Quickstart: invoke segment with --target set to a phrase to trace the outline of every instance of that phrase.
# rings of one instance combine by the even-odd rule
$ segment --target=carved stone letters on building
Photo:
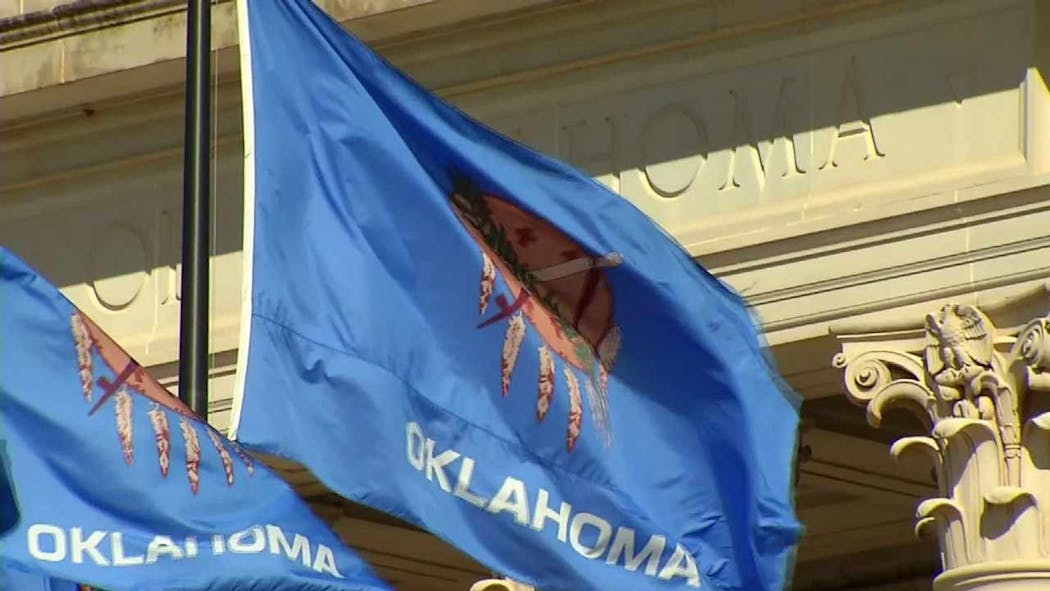
[[[613,101],[605,111],[593,104],[576,115],[564,112],[557,155],[588,171],[630,199],[640,199],[639,190],[655,198],[674,199],[694,191],[710,192],[751,202],[771,188],[786,189],[785,184],[805,175],[858,166],[883,158],[886,153],[866,105],[864,85],[854,56],[843,64],[839,84],[829,84],[825,91],[831,94],[822,126],[812,127],[813,95],[811,74],[786,67],[779,76],[757,88],[718,87],[719,82],[699,82],[695,89],[669,93],[656,91],[644,101]],[[625,174],[634,178],[623,183]]]

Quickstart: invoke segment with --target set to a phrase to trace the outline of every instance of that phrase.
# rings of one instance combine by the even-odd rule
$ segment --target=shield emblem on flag
[[[187,478],[193,493],[197,495],[200,485],[200,467],[202,459],[199,430],[203,430],[221,461],[228,486],[234,485],[234,469],[230,451],[240,458],[250,476],[254,471],[254,463],[250,456],[237,445],[225,439],[209,425],[198,417],[181,400],[170,393],[86,315],[79,311],[74,311],[71,318],[71,331],[76,350],[79,374],[84,401],[90,405],[88,415],[94,415],[109,402],[113,402],[118,437],[126,464],[131,465],[135,459],[135,401],[145,399],[150,403],[146,415],[153,431],[159,468],[162,476],[167,479],[170,468],[173,439],[170,432],[169,419],[177,420],[185,448]]]
[[[507,396],[526,328],[530,325],[544,344],[539,350],[540,373],[537,388],[537,421],[546,419],[557,383],[556,360],[562,360],[564,382],[570,403],[567,449],[573,451],[582,427],[582,407],[581,384],[586,393],[596,427],[606,445],[613,441],[608,419],[608,381],[621,345],[621,335],[615,320],[614,296],[605,270],[622,264],[622,257],[616,252],[599,255],[590,252],[549,222],[503,198],[481,192],[470,182],[460,181],[450,197],[454,212],[481,250],[482,264],[479,299],[480,330],[503,321],[507,326],[501,358],[501,392]],[[497,277],[503,281],[507,293],[497,293]],[[494,298],[496,309],[489,311]]]

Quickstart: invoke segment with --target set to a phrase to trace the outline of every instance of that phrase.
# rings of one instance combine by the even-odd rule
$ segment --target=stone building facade
[[[705,266],[749,298],[785,376],[805,398],[797,496],[798,512],[807,528],[795,574],[795,589],[928,589],[939,572],[938,589],[1037,589],[1020,582],[1050,573],[1050,462],[1047,456],[1049,346],[1044,340],[1050,292],[1050,2],[1025,0],[320,0],[327,11],[422,83],[495,128],[588,171],[660,222]],[[185,10],[177,0],[0,0],[0,242],[21,254],[174,389],[178,322]],[[236,12],[231,0],[214,4],[214,198],[211,421],[221,428],[228,422],[238,332],[241,270],[242,150]],[[485,569],[424,532],[335,498],[299,467],[279,464],[302,495],[400,589],[461,591],[489,575]]]

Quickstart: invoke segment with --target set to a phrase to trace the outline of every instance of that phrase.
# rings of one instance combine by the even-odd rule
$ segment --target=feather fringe
[[[622,344],[622,334],[620,328],[614,324],[599,344],[597,353],[600,360],[600,364],[607,370],[611,371],[614,365]]]
[[[93,397],[93,364],[91,352],[93,341],[79,312],[75,312],[71,318],[71,327],[76,349],[79,373],[83,395],[87,402],[91,402]]]
[[[487,254],[482,253],[483,265],[480,287],[480,293],[479,308],[480,314],[484,314],[489,304],[494,288],[496,280],[496,273],[494,265],[492,261]]]
[[[607,400],[605,391],[598,388],[594,382],[594,376],[585,380],[585,385],[592,416],[596,427],[606,445],[610,444],[612,440],[612,435],[609,425]]]
[[[539,367],[540,369],[538,387],[537,405],[536,409],[537,413],[537,420],[542,422],[546,416],[550,408],[553,396],[555,375],[555,366],[552,354],[546,346],[541,346],[539,349]]]
[[[568,420],[567,441],[567,449],[570,453],[574,450],[582,429],[582,398],[578,381],[569,364],[564,364],[564,373],[568,387],[570,407]]]
[[[170,466],[170,452],[171,448],[169,427],[166,413],[162,410],[158,404],[154,403],[148,414],[154,431],[160,469],[162,476],[167,477]]]
[[[132,397],[124,387],[121,387],[119,391],[114,395],[117,430],[123,453],[126,464],[132,465],[134,460],[133,434],[132,411]]]
[[[525,332],[525,323],[522,315],[519,311],[509,321],[503,344],[501,360],[501,391],[503,396],[507,396],[510,388],[511,375],[516,365]]]
[[[254,472],[254,461],[252,457],[240,447],[240,445],[235,442],[230,442],[232,448],[245,466],[249,476],[253,476]]]
[[[187,475],[191,490],[196,495],[199,490],[199,474],[201,453],[198,435],[190,422],[184,417],[180,417],[180,427],[186,446],[186,463]]]
[[[221,437],[212,429],[206,427],[207,433],[213,445],[220,456],[228,485],[234,484],[234,473],[232,460],[224,445]]]

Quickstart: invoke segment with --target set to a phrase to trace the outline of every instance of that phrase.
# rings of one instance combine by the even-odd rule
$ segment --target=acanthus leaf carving
[[[916,534],[935,530],[941,544],[945,586],[962,575],[947,575],[955,568],[959,574],[1011,559],[1037,559],[1037,579],[1045,582],[1050,569],[1050,416],[1050,400],[1031,402],[1032,397],[1050,392],[1050,316],[1035,319],[1020,328],[998,330],[989,317],[974,305],[949,304],[923,318],[923,339],[913,339],[903,350],[894,348],[902,342],[874,332],[874,339],[887,338],[887,347],[881,350],[867,336],[862,352],[852,354],[847,344],[832,363],[843,370],[847,397],[866,408],[869,423],[878,428],[888,407],[899,404],[922,416],[929,432],[899,439],[890,449],[894,457],[920,451],[933,461],[941,496],[920,503],[917,512]]]
[[[936,440],[930,437],[922,436],[913,436],[900,438],[892,444],[890,451],[891,455],[896,459],[902,458],[907,453],[917,453],[921,452],[930,459],[934,469],[939,471],[941,469],[943,460],[941,450]]]
[[[1043,318],[1034,320],[1024,327],[1018,337],[1011,355],[1017,365],[1024,374],[1025,380],[1030,391],[1050,392],[1050,318]]]

